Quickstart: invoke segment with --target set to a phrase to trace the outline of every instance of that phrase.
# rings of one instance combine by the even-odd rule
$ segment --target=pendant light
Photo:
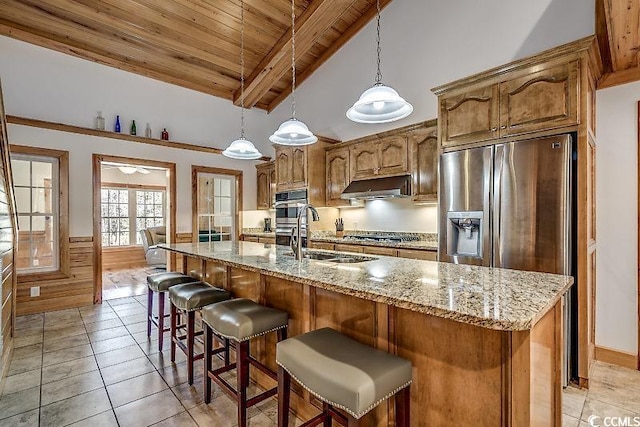
[[[347,112],[346,114],[349,119],[355,122],[362,123],[387,123],[402,119],[410,115],[413,110],[413,106],[402,98],[394,89],[382,83],[381,62],[380,31],[380,2],[377,0],[377,26],[376,30],[377,54],[377,71],[375,83],[371,88],[367,89]]]
[[[261,158],[262,154],[257,150],[253,143],[245,138],[245,133],[244,112],[245,110],[244,99],[244,19],[244,1],[241,0],[241,51],[240,55],[241,77],[241,137],[235,140],[221,153],[228,158],[244,160],[255,160]]]
[[[291,0],[291,14],[292,54],[292,118],[282,123],[279,127],[268,139],[274,144],[294,146],[300,146],[309,145],[315,143],[318,139],[308,128],[302,121],[297,120],[296,116],[295,101],[296,68],[295,63],[295,7],[294,0]]]

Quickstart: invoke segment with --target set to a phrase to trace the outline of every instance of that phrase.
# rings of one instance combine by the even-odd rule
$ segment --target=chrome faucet
[[[307,211],[310,210],[312,214],[313,221],[317,221],[320,219],[317,210],[310,204],[304,204],[298,209],[297,222],[297,226],[292,228],[290,242],[290,246],[294,254],[295,260],[300,260],[302,256],[303,249],[301,233],[302,225],[302,219],[304,215],[307,215]],[[309,229],[309,225],[307,222],[306,228],[307,232]],[[307,233],[307,238],[309,237],[309,233]]]

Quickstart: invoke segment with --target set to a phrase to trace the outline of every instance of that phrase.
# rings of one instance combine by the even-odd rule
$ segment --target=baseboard
[[[636,370],[638,369],[638,359],[637,355],[607,348],[605,347],[595,346],[595,360],[612,364]]]

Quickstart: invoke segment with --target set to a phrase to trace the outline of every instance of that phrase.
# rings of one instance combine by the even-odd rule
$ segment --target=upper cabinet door
[[[350,175],[351,180],[355,180],[375,177],[377,174],[379,169],[378,160],[378,144],[371,142],[364,142],[350,146],[351,174]]]
[[[412,132],[409,136],[413,165],[412,172],[414,200],[419,201],[436,201],[438,189],[438,157],[437,134],[437,125],[428,128],[422,129]]]
[[[499,137],[499,106],[498,85],[494,84],[489,86],[477,89],[473,89],[459,95],[447,95],[440,97],[439,104],[442,138],[442,146],[446,147],[493,139]]]
[[[406,135],[399,135],[385,138],[378,143],[378,168],[376,175],[384,176],[389,175],[397,175],[407,173],[409,169],[408,164],[408,147]]]
[[[345,147],[338,149],[333,149],[326,152],[326,183],[327,187],[326,198],[326,202],[327,206],[341,206],[346,204],[345,200],[341,199],[341,194],[350,182],[350,176],[349,147]]]
[[[277,191],[283,191],[289,189],[291,184],[291,174],[292,156],[291,149],[287,147],[277,148],[276,149],[276,187]]]
[[[501,83],[500,88],[500,136],[507,136],[564,126],[578,124],[578,113],[577,109],[578,101],[578,62],[574,61]]]
[[[275,197],[277,190],[277,180],[275,162],[271,162],[271,165],[269,169],[269,174],[270,178],[269,182],[270,188],[269,196],[270,200],[270,204],[269,208],[272,208],[275,204]]]
[[[260,165],[257,169],[257,209],[270,209],[270,169],[269,165]]]
[[[307,186],[307,152],[305,147],[293,147],[291,150],[291,179],[290,183],[292,188],[303,188]]]

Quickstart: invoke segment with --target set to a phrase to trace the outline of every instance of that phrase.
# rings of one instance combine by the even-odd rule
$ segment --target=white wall
[[[437,233],[437,205],[422,206],[413,204],[410,199],[382,199],[380,200],[367,201],[363,208],[341,208],[339,214],[343,218],[346,230],[415,232],[422,233]]]
[[[222,167],[242,170],[245,181],[243,203],[250,208],[255,208],[256,199],[255,170],[253,162],[234,161],[215,155],[204,155],[198,152],[133,143],[129,142],[15,125],[8,125],[9,141],[14,144],[35,146],[69,151],[70,187],[70,237],[92,236],[92,154],[95,153],[171,162],[176,163],[177,193],[177,232],[191,232],[191,165]]]
[[[597,91],[597,147],[596,151],[597,263],[596,345],[636,354],[638,348],[637,339],[638,311],[637,292],[637,225],[638,221],[637,176],[637,103],[640,98],[640,82]]]
[[[9,114],[87,127],[94,127],[94,120],[99,110],[103,111],[107,130],[113,130],[116,114],[120,115],[122,131],[128,133],[131,120],[135,118],[139,135],[143,135],[147,121],[151,124],[154,137],[159,137],[162,128],[166,127],[172,140],[220,148],[224,148],[240,134],[240,110],[229,101],[92,62],[5,37],[0,35],[0,78],[2,82],[6,110]],[[251,139],[265,155],[272,155],[272,149],[266,137],[271,131],[267,115],[261,110],[254,109],[246,112],[247,138]]]
[[[345,116],[345,112],[357,99],[364,90],[373,84],[375,75],[375,19],[370,23],[296,90],[297,117],[307,124],[313,132],[342,141],[437,117],[436,98],[431,92],[431,88],[590,35],[594,33],[594,0],[447,0],[395,0],[382,11],[382,64],[383,82],[393,87],[415,107],[413,114],[404,120],[384,125],[367,125],[351,123]],[[271,113],[271,126],[273,127],[290,116],[290,97]]]

